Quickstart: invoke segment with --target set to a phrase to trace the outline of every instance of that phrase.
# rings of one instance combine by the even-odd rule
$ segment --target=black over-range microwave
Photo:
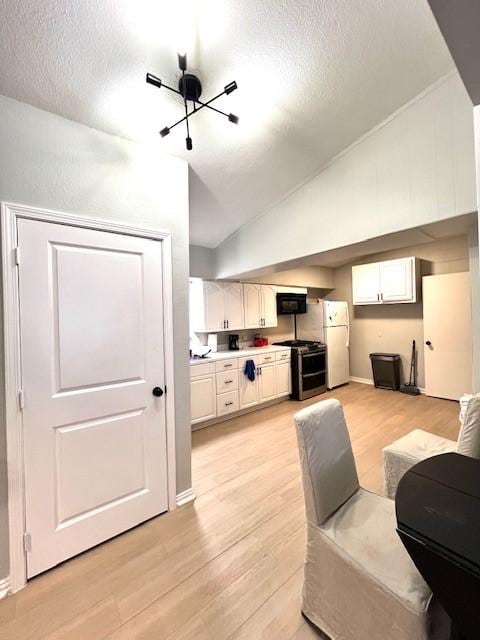
[[[281,315],[284,314],[303,314],[307,312],[306,304],[307,294],[289,293],[277,293],[277,314]]]

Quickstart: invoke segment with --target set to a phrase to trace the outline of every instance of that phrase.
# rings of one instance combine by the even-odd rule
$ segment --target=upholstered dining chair
[[[413,466],[424,459],[445,453],[456,452],[474,458],[480,459],[480,394],[475,394],[468,401],[457,441],[444,438],[420,429],[415,429],[383,449],[384,483],[384,495],[389,498],[394,499],[398,484],[402,476]]]
[[[342,408],[338,400],[328,399],[300,411],[295,417],[306,506],[307,536],[302,610],[305,617],[333,640],[445,640],[448,636],[448,626],[432,600],[431,592],[404,549],[396,531],[396,521],[393,501],[360,488],[354,458]]]

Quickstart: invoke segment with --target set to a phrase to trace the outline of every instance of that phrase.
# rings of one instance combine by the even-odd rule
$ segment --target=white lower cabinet
[[[275,379],[275,364],[271,364],[269,365],[261,365],[257,370],[259,383],[258,384],[258,395],[260,403],[268,401],[277,398]]]
[[[218,417],[226,415],[235,412],[239,410],[239,399],[238,390],[237,390],[221,394],[217,396],[217,415]]]
[[[191,422],[194,424],[215,418],[217,414],[216,409],[216,395],[215,374],[191,378],[190,388],[191,392]]]
[[[291,390],[291,379],[290,350],[281,349],[262,352],[251,356],[236,357],[192,365],[190,369],[191,378],[192,424],[218,419],[256,406],[288,395]],[[254,361],[256,367],[254,380],[250,381],[245,374],[245,363],[250,359]]]
[[[290,361],[284,362],[281,361],[276,363],[276,390],[277,396],[289,395],[291,392],[291,366]]]

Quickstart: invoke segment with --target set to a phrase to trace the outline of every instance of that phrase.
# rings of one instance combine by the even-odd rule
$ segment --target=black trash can
[[[375,387],[378,388],[393,390],[398,391],[400,388],[400,367],[401,359],[399,354],[385,353],[371,353],[370,356]]]

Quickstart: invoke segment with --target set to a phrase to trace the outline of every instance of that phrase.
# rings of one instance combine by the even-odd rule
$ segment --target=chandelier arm
[[[201,105],[197,110],[198,112],[201,108],[205,107],[208,109],[212,110],[228,118],[229,116],[230,115],[214,107],[207,103],[202,103],[198,101],[196,101],[197,103]]]
[[[185,84],[183,83],[184,92],[183,99],[185,110],[185,118],[184,118],[186,122],[187,136],[186,141],[187,150],[191,150],[191,141],[189,127],[189,121],[188,119],[189,115],[188,110],[188,106],[185,89]],[[184,79],[185,75],[185,71],[182,67],[182,78]]]
[[[168,129],[172,129],[186,120],[187,116],[184,116],[173,124],[174,125],[169,126]],[[188,114],[188,117],[190,117],[201,110],[204,106],[200,106],[200,107],[192,109]]]
[[[177,90],[163,83],[162,82],[162,87],[167,89],[179,95],[183,97],[180,91]]]

